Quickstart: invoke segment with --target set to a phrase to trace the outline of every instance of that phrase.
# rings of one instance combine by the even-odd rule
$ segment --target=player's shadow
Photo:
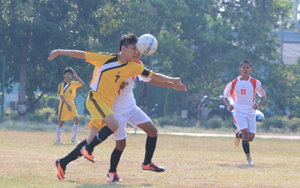
[[[246,169],[253,168],[256,166],[254,165],[241,164],[239,165],[225,164],[221,164],[218,166],[225,167],[233,167],[241,169]]]
[[[100,184],[102,183],[96,184],[89,184],[81,183],[76,181],[68,180],[64,180],[69,182],[72,183],[81,184],[76,186],[78,188],[86,188],[101,187],[105,187],[109,188],[114,187],[132,187],[137,185],[123,185],[122,182],[109,182],[108,180],[107,184]],[[150,184],[142,184],[141,187],[145,187],[149,186],[149,187],[153,185]]]

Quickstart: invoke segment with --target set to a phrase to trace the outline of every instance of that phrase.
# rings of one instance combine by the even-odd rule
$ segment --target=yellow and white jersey
[[[57,95],[60,97],[61,95],[64,96],[64,97],[66,101],[70,101],[74,99],[76,96],[76,90],[77,88],[82,86],[82,84],[80,82],[76,81],[71,81],[69,84],[64,81],[60,83],[58,87],[58,91]]]
[[[121,63],[118,58],[118,54],[99,53],[87,51],[85,55],[86,61],[94,65],[95,67],[90,85],[91,88],[101,96],[101,98],[110,102],[113,102],[118,93],[118,91],[122,83],[129,77],[137,76],[138,75],[142,75],[148,77],[152,76],[152,71],[145,69],[143,65],[133,61],[129,61],[126,63]]]

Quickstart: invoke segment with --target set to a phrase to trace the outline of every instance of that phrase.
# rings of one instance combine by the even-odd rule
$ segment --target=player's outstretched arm
[[[177,85],[175,85],[171,82],[159,82],[152,80],[151,80],[146,83],[156,86],[169,88],[173,88],[175,90],[181,91],[185,88],[182,87],[178,87]]]
[[[76,74],[75,70],[73,70],[73,77],[77,79],[79,82],[80,83],[81,83],[83,87],[84,83],[80,77],[78,77],[77,72]]]
[[[80,59],[85,59],[85,51],[73,50],[64,50],[59,49],[51,51],[51,53],[49,55],[48,60],[52,60],[59,55],[63,55],[72,57]]]
[[[154,73],[149,77],[155,81],[160,82],[171,82],[173,83],[175,87],[177,87],[182,90],[186,91],[187,90],[185,85],[181,83],[181,79],[178,77],[169,77],[165,75],[158,73]]]

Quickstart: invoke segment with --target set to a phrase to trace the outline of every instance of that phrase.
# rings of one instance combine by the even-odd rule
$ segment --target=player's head
[[[132,60],[135,58],[137,51],[136,45],[138,38],[135,34],[131,33],[130,34],[124,35],[123,34],[120,40],[119,50],[123,53],[121,54],[127,58],[125,59]]]
[[[73,69],[70,67],[66,67],[63,71],[63,75],[65,79],[70,80],[72,78],[73,74]]]
[[[139,60],[141,56],[141,54],[137,49],[137,53],[134,59],[135,60]]]
[[[239,71],[241,72],[242,76],[249,76],[253,69],[252,68],[252,64],[248,61],[244,61],[240,63],[240,66]]]

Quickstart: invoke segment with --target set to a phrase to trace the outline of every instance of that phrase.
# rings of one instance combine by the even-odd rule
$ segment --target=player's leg
[[[121,124],[120,125],[120,126],[111,136],[112,139],[116,140],[116,145],[111,155],[110,162],[110,168],[107,175],[108,179],[113,182],[118,181],[122,181],[119,176],[117,172],[117,167],[119,163],[121,156],[126,146],[126,136],[127,138],[126,130],[126,126],[129,118],[129,114],[127,113],[123,114],[115,114]]]
[[[119,181],[123,181],[119,176],[117,172],[117,167],[119,163],[121,156],[126,146],[126,138],[121,140],[116,140],[116,145],[114,150],[113,151],[111,155],[110,162],[110,168],[107,174],[107,178],[111,181],[114,182]]]
[[[88,144],[83,148],[84,156],[89,159],[89,155],[91,156],[94,149],[94,147],[95,147],[107,139],[107,137],[114,133],[118,128],[119,127],[119,123],[117,119],[114,114],[109,114],[111,115],[106,116],[103,120],[107,125],[102,128],[96,135],[89,144]],[[92,159],[91,161],[93,162]]]
[[[60,101],[59,105],[58,120],[59,122],[57,128],[57,138],[55,144],[61,144],[63,143],[60,138],[61,137],[62,127],[64,123],[64,121],[67,121],[71,113],[72,112],[68,111],[66,104],[62,101]]]
[[[57,134],[57,137],[55,143],[56,144],[63,144],[62,140],[61,142],[61,137],[62,127],[64,123],[64,121],[59,121],[57,128],[57,132],[56,130]]]
[[[142,165],[142,169],[145,170],[149,170],[157,172],[161,172],[165,171],[165,169],[156,165],[152,162],[152,158],[156,147],[157,139],[157,133],[158,131],[156,127],[151,120],[140,108],[137,107],[131,111],[132,114],[130,120],[129,118],[129,123],[133,125],[134,127],[138,127],[142,129],[147,135],[146,143],[145,148],[145,154],[144,161]]]
[[[82,156],[81,151],[82,147],[87,144],[88,141],[92,140],[99,131],[99,129],[94,126],[93,125],[90,129],[90,133],[87,139],[79,143],[74,150],[72,150],[69,154],[62,158],[55,161],[56,166],[58,170],[58,172],[57,177],[62,180],[65,179],[65,170],[67,165],[71,162],[77,159]]]
[[[255,114],[251,114],[249,115],[248,116],[248,121],[249,119],[248,125],[249,123],[249,129],[248,127],[249,131],[249,140],[250,142],[254,140],[256,131],[256,118]]]
[[[71,117],[73,117],[74,121],[73,130],[73,135],[71,139],[72,142],[75,143],[80,143],[77,139],[77,135],[79,127],[79,121],[78,114],[75,103],[73,102],[72,101],[71,108],[72,106]]]
[[[235,146],[239,146],[240,140],[241,138],[242,140],[242,133],[237,129],[236,129],[234,133],[235,137],[235,141],[234,142]],[[233,118],[233,121],[237,128],[237,125],[235,118]]]
[[[86,103],[86,106],[95,122],[97,125],[91,124],[95,126],[100,130],[96,135],[94,138],[92,138],[91,142],[86,145],[82,149],[83,154],[85,158],[92,162],[94,162],[94,158],[92,153],[95,147],[102,142],[109,136],[115,132],[118,128],[119,127],[119,123],[112,111],[112,105],[110,102],[109,104],[104,101],[103,101],[101,97],[97,97],[97,101],[93,95],[97,95],[98,94],[94,92],[90,92]]]

